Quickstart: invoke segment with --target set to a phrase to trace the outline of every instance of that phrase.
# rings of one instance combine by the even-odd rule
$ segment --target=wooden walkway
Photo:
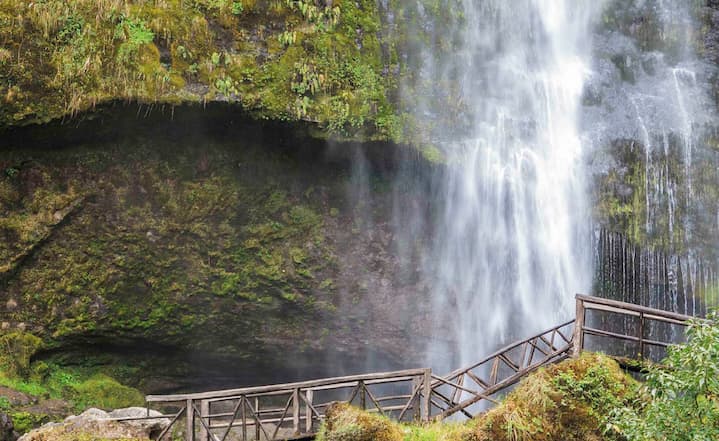
[[[651,335],[657,324],[684,327],[692,317],[626,303],[580,295],[576,295],[577,315],[575,319],[503,348],[474,364],[442,376],[435,375],[427,368],[329,378],[310,381],[188,394],[146,396],[149,420],[161,417],[149,417],[150,408],[159,409],[170,422],[169,426],[157,436],[158,440],[182,439],[189,441],[261,440],[266,441],[304,439],[314,437],[329,407],[334,402],[345,402],[399,421],[426,421],[442,419],[457,414],[470,418],[497,402],[499,395],[526,375],[542,366],[578,355],[586,346],[587,339],[609,339],[636,345],[636,353],[643,359],[647,347],[667,347],[677,333],[664,333],[664,339]],[[602,322],[594,314],[618,316],[626,325],[621,333],[614,329],[603,329]]]

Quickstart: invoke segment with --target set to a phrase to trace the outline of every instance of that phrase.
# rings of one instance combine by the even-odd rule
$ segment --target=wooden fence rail
[[[571,320],[503,348],[471,366],[457,370],[441,378],[435,377],[432,386],[433,398],[430,402],[437,410],[436,419],[442,419],[458,412],[472,418],[473,412],[468,408],[482,401],[494,403],[493,395],[516,383],[524,376],[542,366],[559,361],[568,357],[571,351],[571,327],[575,320]]]
[[[646,346],[666,347],[673,342],[670,338],[660,340],[646,335],[652,323],[686,326],[693,317],[617,301],[581,295],[576,295],[576,318],[505,347],[476,363],[443,376],[433,375],[431,369],[426,368],[339,377],[301,382],[188,394],[146,396],[148,417],[128,419],[150,419],[167,418],[170,423],[156,439],[161,440],[174,439],[181,432],[185,441],[225,441],[230,437],[235,440],[272,441],[308,438],[314,436],[330,405],[336,402],[350,403],[368,411],[379,413],[399,421],[426,421],[445,418],[458,413],[470,418],[484,409],[482,403],[494,404],[496,395],[539,367],[560,361],[570,356],[578,356],[585,346],[585,337],[589,335],[637,343],[639,357],[643,359]],[[598,311],[638,319],[637,326],[612,331],[587,324],[587,311]],[[151,406],[163,410],[162,416],[150,416]]]
[[[171,423],[159,436],[158,440],[170,439],[173,431],[179,431],[178,423],[184,415],[184,440],[189,441],[225,441],[232,434],[233,439],[264,441],[306,438],[315,434],[329,406],[335,402],[344,402],[356,405],[370,412],[376,412],[400,421],[428,421],[430,408],[428,400],[432,377],[430,368],[348,376],[293,383],[235,389],[189,394],[147,396],[148,409],[154,407],[165,410],[174,406],[175,412],[163,416],[170,419]]]
[[[613,300],[577,294],[576,299],[576,323],[573,336],[573,355],[577,356],[585,347],[585,336],[589,335],[609,338],[613,340],[636,342],[639,351],[635,354],[638,359],[646,358],[647,346],[665,347],[677,342],[672,335],[658,336],[654,338],[647,337],[647,330],[651,329],[651,324],[662,323],[671,325],[688,326],[690,320],[702,320],[697,318],[681,314]],[[587,311],[599,311],[636,319],[636,326],[629,327],[625,326],[620,332],[594,327],[588,325]],[[630,332],[636,329],[636,333]]]

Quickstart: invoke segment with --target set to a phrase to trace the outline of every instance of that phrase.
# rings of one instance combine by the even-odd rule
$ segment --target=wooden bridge
[[[336,402],[350,403],[371,412],[379,413],[398,421],[427,421],[441,419],[457,414],[470,418],[497,402],[499,395],[529,373],[541,367],[579,354],[589,343],[590,349],[601,348],[608,341],[621,342],[623,349],[642,358],[648,358],[651,348],[663,349],[683,335],[683,329],[692,317],[631,304],[593,297],[576,295],[576,318],[503,348],[474,364],[442,376],[436,375],[428,368],[330,378],[301,382],[188,394],[147,396],[148,419],[167,418],[170,423],[157,437],[158,441],[181,437],[186,441],[262,440],[268,441],[312,438],[316,434],[329,406]],[[163,416],[150,416],[150,408],[162,410]],[[621,330],[612,324],[622,323]],[[651,354],[656,358],[662,355],[655,352]]]

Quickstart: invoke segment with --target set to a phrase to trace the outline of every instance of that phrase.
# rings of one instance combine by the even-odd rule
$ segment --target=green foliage
[[[398,72],[397,42],[387,40],[383,51],[380,40],[390,34],[383,29],[377,3],[372,0],[333,3],[314,0],[280,0],[271,2],[216,0],[153,2],[101,0],[22,2],[18,0],[0,0],[0,91],[4,101],[0,109],[0,125],[46,121],[93,108],[99,103],[122,99],[175,104],[190,101],[233,100],[258,118],[309,121],[323,129],[314,133],[340,138],[401,141],[405,135],[402,122],[409,114],[398,115],[398,76],[387,72]],[[188,84],[207,86],[189,88]]]
[[[154,39],[154,34],[143,20],[123,17],[116,27],[115,33],[116,37],[124,41],[120,46],[117,53],[118,59],[123,62],[132,61],[136,61],[141,46],[151,43]]]
[[[31,358],[36,352],[42,348],[43,344],[40,338],[28,333],[18,331],[6,334],[0,336],[0,361],[5,371],[14,376],[28,377],[30,371],[30,364]]]
[[[11,413],[11,416],[15,431],[21,434],[26,433],[31,430],[42,425],[50,420],[49,416],[44,414],[38,414],[25,411]]]
[[[689,339],[687,344],[669,347],[667,358],[659,365],[649,366],[647,375],[646,384],[643,389],[645,402],[638,408],[618,408],[612,413],[613,419],[608,427],[632,441],[668,440],[675,441],[706,441],[719,439],[719,315],[715,312],[709,315],[707,321],[694,321],[686,332]]]

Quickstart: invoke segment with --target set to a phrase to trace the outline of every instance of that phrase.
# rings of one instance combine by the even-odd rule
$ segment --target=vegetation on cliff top
[[[260,119],[315,121],[332,136],[400,140],[403,136],[400,112],[396,109],[397,77],[387,73],[397,71],[399,62],[394,47],[389,43],[379,44],[382,27],[377,5],[373,0],[346,1],[288,0],[257,1],[253,0],[167,0],[145,1],[117,0],[48,0],[36,1],[0,0],[0,126],[45,121],[83,111],[110,100],[136,100],[147,103],[203,102],[216,100],[237,102]]]

